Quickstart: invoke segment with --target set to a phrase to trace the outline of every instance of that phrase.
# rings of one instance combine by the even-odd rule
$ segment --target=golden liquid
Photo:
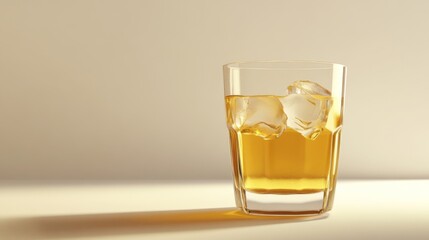
[[[338,127],[341,121],[338,119],[329,119],[327,121],[335,124],[327,124],[322,130],[319,136],[313,140],[306,138],[299,133],[292,129],[288,128],[277,138],[269,139],[265,139],[254,134],[244,133],[238,131],[232,127],[232,105],[238,96],[227,96],[226,99],[229,133],[230,131],[232,157],[235,176],[235,180],[236,188],[243,188],[247,191],[259,193],[285,194],[304,193],[312,193],[324,191],[335,183],[336,163],[338,154],[340,129]],[[335,117],[332,113],[329,118]],[[332,128],[328,129],[328,125]]]

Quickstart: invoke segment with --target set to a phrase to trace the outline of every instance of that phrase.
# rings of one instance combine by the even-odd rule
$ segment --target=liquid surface
[[[341,121],[335,114],[330,114],[329,108],[335,100],[329,97],[317,95],[299,95],[300,99],[282,96],[226,96],[227,120],[231,141],[234,171],[237,186],[256,193],[286,194],[311,193],[325,191],[333,174],[335,173]]]

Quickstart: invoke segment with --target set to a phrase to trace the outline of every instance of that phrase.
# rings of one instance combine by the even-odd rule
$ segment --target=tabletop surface
[[[278,217],[260,217],[246,215],[234,208],[232,184],[224,181],[200,182],[122,182],[110,183],[106,182],[86,183],[0,182],[0,239],[120,239],[124,240],[131,239],[274,239],[429,239],[429,180],[344,180],[338,182],[334,208],[331,212],[316,218]]]

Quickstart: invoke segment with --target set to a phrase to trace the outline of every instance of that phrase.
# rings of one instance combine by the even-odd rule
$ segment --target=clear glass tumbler
[[[332,209],[336,181],[342,122],[346,73],[346,67],[340,64],[309,61],[268,62],[238,62],[224,65],[224,81],[227,116],[227,125],[229,129],[236,203],[244,212],[253,214],[306,215],[317,215]]]

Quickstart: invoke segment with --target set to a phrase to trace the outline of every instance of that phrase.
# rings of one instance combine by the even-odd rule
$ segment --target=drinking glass
[[[346,67],[340,64],[311,61],[289,61],[283,62],[265,61],[263,62],[238,62],[224,65],[224,79],[227,125],[229,132],[236,204],[246,213],[255,214],[284,215],[316,215],[332,210],[336,182],[343,114]]]

